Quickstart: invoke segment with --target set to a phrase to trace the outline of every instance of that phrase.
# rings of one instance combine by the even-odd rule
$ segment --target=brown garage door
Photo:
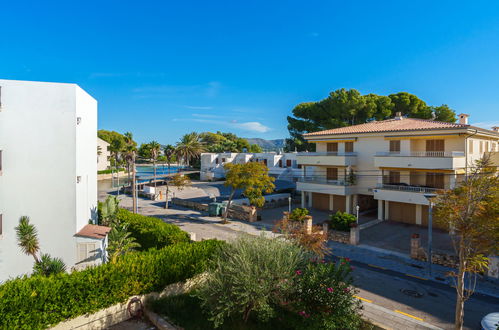
[[[393,221],[403,222],[410,224],[416,224],[416,205],[414,204],[394,202],[389,202],[389,219]]]
[[[327,194],[317,193],[313,193],[312,196],[312,206],[317,209],[322,210],[329,210],[329,195]]]
[[[424,205],[422,207],[422,225],[426,227],[428,226],[429,208],[428,206]],[[433,221],[432,222],[433,226],[432,227],[434,228],[447,229],[445,226],[435,221],[435,217],[433,217]]]
[[[333,195],[333,205],[335,213],[337,211],[346,212],[346,197],[341,195]]]

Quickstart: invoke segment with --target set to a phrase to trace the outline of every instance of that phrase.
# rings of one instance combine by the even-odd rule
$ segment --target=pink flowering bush
[[[288,300],[287,308],[295,312],[297,316],[296,324],[296,328],[319,329],[354,329],[359,328],[362,322],[358,313],[361,307],[360,303],[355,297],[356,291],[352,286],[351,267],[348,261],[344,259],[337,263],[322,263],[324,262],[311,263],[296,272],[294,289]]]

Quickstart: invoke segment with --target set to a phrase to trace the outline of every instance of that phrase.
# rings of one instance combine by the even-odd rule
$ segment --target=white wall
[[[109,143],[99,138],[97,138],[97,143],[98,149],[100,146],[100,155],[97,155],[97,170],[100,171],[108,169],[110,166],[110,161],[108,160],[110,155],[110,151],[108,150],[109,144]]]
[[[41,251],[63,259],[70,268],[76,261],[76,243],[73,235],[87,223],[92,215],[91,209],[95,209],[97,196],[96,175],[96,152],[97,106],[96,101],[74,84],[48,83],[0,80],[2,91],[2,108],[0,112],[0,150],[2,150],[3,170],[0,176],[0,212],[3,216],[3,234],[0,240],[0,281],[31,271],[33,263],[33,258],[23,255],[16,242],[15,231],[20,216],[28,215],[38,231]],[[82,118],[81,124],[77,126],[77,116]],[[83,180],[77,185],[77,176],[81,176]]]

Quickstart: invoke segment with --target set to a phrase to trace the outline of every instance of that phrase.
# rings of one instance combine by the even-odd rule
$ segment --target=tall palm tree
[[[170,172],[170,166],[174,156],[175,156],[176,152],[176,148],[172,145],[168,144],[170,145],[166,145],[164,149],[164,155],[166,158],[166,160],[168,168],[168,175]]]
[[[123,149],[123,157],[127,167],[128,181],[131,186],[131,162],[134,157],[132,157],[134,152],[135,154],[137,150],[136,146],[136,142],[133,140],[133,136],[131,132],[125,132],[124,135],[125,145]]]
[[[33,224],[30,224],[30,220],[28,216],[22,216],[19,220],[19,226],[15,227],[18,243],[21,249],[25,254],[33,256],[34,260],[38,264],[40,261],[37,255],[39,252],[40,248],[37,230]]]
[[[182,137],[180,141],[176,145],[177,153],[179,157],[183,159],[188,166],[191,160],[197,157],[204,151],[205,151],[205,147],[200,138],[199,134],[195,132],[191,132],[193,133],[186,134]]]
[[[120,153],[121,153],[124,146],[124,140],[120,139],[113,139],[110,144],[109,149],[114,160],[114,163],[117,174],[118,182],[118,193],[119,191],[119,172],[118,167],[120,159]]]
[[[154,175],[154,186],[156,189],[156,161],[161,151],[161,145],[156,141],[151,141],[149,144],[151,156],[151,160],[153,161],[153,168],[154,172],[153,177]]]

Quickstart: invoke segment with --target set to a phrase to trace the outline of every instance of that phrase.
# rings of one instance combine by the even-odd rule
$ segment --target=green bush
[[[116,170],[114,169],[107,169],[105,170],[101,170],[96,173],[99,174],[110,174],[114,172],[116,172]],[[118,169],[119,172],[123,172],[126,170],[123,168]]]
[[[156,248],[158,249],[170,245],[185,242],[189,242],[190,238],[188,234],[175,225],[166,223],[159,218],[144,216],[139,214],[135,214],[125,209],[119,209],[117,216],[117,220],[128,225],[127,229],[141,246],[138,250],[140,251],[152,248]]]
[[[287,307],[294,312],[299,318],[291,321],[297,329],[360,329],[362,322],[359,313],[361,306],[360,302],[355,298],[356,290],[352,287],[351,268],[348,261],[344,259],[337,263],[310,263],[302,269],[298,270],[293,286],[294,292],[290,295]]]
[[[206,270],[208,259],[226,243],[212,240],[208,241],[178,244],[158,250],[152,249],[146,252],[130,253],[120,258],[113,264],[106,264],[81,271],[76,271],[70,274],[65,273],[48,277],[37,276],[19,278],[7,281],[0,288],[0,329],[43,329],[67,319],[94,312],[120,302],[125,302],[130,296],[162,290],[167,285],[188,279]]]
[[[336,214],[330,215],[330,222],[331,228],[336,230],[343,231],[349,231],[352,224],[357,222],[356,221],[356,216],[353,215],[345,212],[338,211]]]
[[[271,239],[264,237],[243,236],[232,242],[227,246],[219,251],[214,259],[213,268],[206,281],[194,293],[202,302],[202,306],[210,316],[210,320],[217,327],[229,319],[236,318],[243,319],[246,323],[252,315],[263,321],[271,320],[277,313],[276,307],[290,289],[296,269],[305,265],[307,261],[311,258],[311,254],[292,242],[278,238]]]
[[[295,221],[304,221],[309,214],[309,213],[308,209],[304,208],[297,208],[293,209],[289,216],[289,219]]]

